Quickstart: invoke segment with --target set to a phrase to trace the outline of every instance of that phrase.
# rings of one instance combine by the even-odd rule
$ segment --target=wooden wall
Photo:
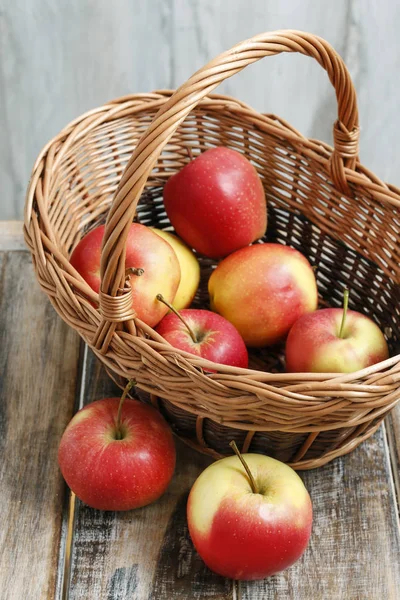
[[[400,186],[400,86],[399,81],[400,47],[398,34],[400,22],[400,3],[394,0],[288,0],[58,0],[0,0],[0,219],[21,219],[25,191],[32,165],[42,146],[68,122],[83,112],[112,98],[129,93],[176,87],[192,73],[215,55],[241,40],[263,31],[285,28],[303,29],[324,36],[341,53],[349,67],[358,92],[362,130],[361,143],[361,161],[385,180]],[[279,114],[309,136],[331,141],[331,129],[336,113],[335,97],[325,73],[310,59],[295,55],[283,55],[258,63],[222,85],[219,91],[234,95],[263,111]]]

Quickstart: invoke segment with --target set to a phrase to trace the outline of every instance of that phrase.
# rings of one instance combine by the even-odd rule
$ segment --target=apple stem
[[[116,439],[120,441],[123,437],[123,434],[121,430],[121,419],[122,407],[125,400],[128,394],[131,389],[136,383],[135,379],[130,379],[124,389],[122,394],[120,400],[118,408],[116,423]]]
[[[259,492],[255,481],[250,469],[247,464],[239,450],[234,440],[232,440],[229,445],[234,451],[240,460],[249,478],[251,487],[253,493],[258,494]]]
[[[141,268],[130,267],[126,269],[125,274],[127,277],[130,273],[131,274],[138,276],[142,276],[144,274],[144,270],[145,269]]]
[[[188,331],[194,343],[198,342],[197,338],[191,327],[190,327],[186,321],[178,311],[174,308],[172,304],[167,301],[163,296],[162,294],[157,294],[156,299],[165,304],[181,321],[184,324]]]
[[[343,313],[339,334],[339,338],[343,338],[344,329],[345,325],[346,318],[348,306],[349,296],[349,291],[347,288],[344,290],[343,305]]]

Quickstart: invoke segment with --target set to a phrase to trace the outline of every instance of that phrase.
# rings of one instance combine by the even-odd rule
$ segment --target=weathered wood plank
[[[28,250],[24,241],[23,234],[23,223],[20,221],[0,221],[0,251]]]
[[[324,600],[329,597],[338,600],[398,600],[400,585],[400,531],[391,470],[383,428],[379,429],[376,435],[352,453],[318,470],[303,473],[302,477],[313,499],[314,523],[310,545],[302,559],[289,570],[264,581],[240,584],[240,600],[268,600],[284,598],[296,600]]]
[[[79,348],[79,337],[61,321],[35,282],[29,254],[25,252],[0,253],[0,449],[2,458],[0,468],[1,507],[0,512],[0,597],[5,600],[24,598],[53,599],[57,583],[57,568],[60,545],[61,523],[65,487],[58,469],[56,457],[59,439],[73,411]]]
[[[102,597],[111,600],[126,598],[141,600],[166,600],[212,598],[216,600],[227,600],[233,597],[233,583],[209,572],[195,552],[188,534],[186,520],[186,499],[191,486],[200,472],[210,463],[209,459],[196,453],[177,441],[177,467],[173,480],[167,492],[158,502],[138,510],[121,513],[95,511],[76,501],[76,520],[72,556],[69,600],[97,600]],[[90,353],[86,371],[85,402],[111,395],[120,395],[120,391],[109,379],[98,361]]]
[[[397,497],[397,501],[400,508],[400,404],[396,406],[396,407],[385,420],[385,424],[387,436],[389,452],[392,466],[393,476]]]
[[[240,583],[238,596],[244,600],[265,600],[284,597],[299,600],[322,600],[327,597],[377,600],[382,598],[395,600],[400,580],[400,533],[390,468],[383,430],[351,454],[321,469],[302,474],[313,498],[315,517],[312,541],[304,558],[291,569],[264,582]],[[123,514],[94,511],[78,503],[72,562],[70,598],[76,600],[96,598],[106,594],[110,600],[121,597],[163,599],[212,597],[217,598],[233,597],[233,584],[214,575],[206,569],[194,551],[188,536],[185,513],[187,493],[197,474],[210,462],[178,444],[178,458],[177,473],[170,489],[163,499],[149,507]],[[87,387],[85,401],[120,392],[107,378],[99,364],[91,357],[86,374]]]

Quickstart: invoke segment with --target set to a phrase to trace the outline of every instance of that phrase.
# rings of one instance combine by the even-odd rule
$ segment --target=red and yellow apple
[[[151,327],[155,326],[168,311],[168,307],[157,301],[156,297],[159,292],[170,302],[174,299],[179,285],[181,276],[178,258],[170,244],[143,225],[136,223],[132,223],[128,237],[126,249],[126,268],[143,269],[143,275],[130,274],[130,283],[133,294],[133,306],[139,318]],[[102,225],[88,233],[78,244],[73,251],[70,260],[71,265],[75,268],[95,292],[99,292],[100,286],[100,269],[101,249],[104,232],[104,226]]]
[[[247,368],[248,364],[248,353],[243,340],[238,332],[231,323],[219,315],[210,311],[198,309],[184,309],[179,312],[183,321],[174,313],[167,314],[157,326],[155,330],[173,346],[214,362],[238,367]]]
[[[290,331],[286,341],[286,370],[291,372],[349,373],[357,371],[387,359],[389,355],[388,347],[383,334],[377,325],[369,318],[356,311],[347,311],[342,329],[343,315],[343,309],[335,308],[320,309],[314,313],[304,315],[296,321]]]
[[[154,228],[151,228],[152,231],[167,241],[172,247],[175,252],[179,262],[181,271],[181,278],[179,286],[172,304],[177,311],[189,307],[196,293],[200,280],[200,266],[193,252],[182,240],[172,233]]]
[[[61,439],[58,454],[58,460],[61,471],[69,487],[84,503],[96,509],[117,511],[128,510],[146,505],[156,500],[165,492],[173,475],[175,464],[175,448],[172,433],[164,419],[155,409],[136,400],[126,399],[122,407],[119,427],[116,425],[120,398],[106,398],[92,403],[77,412],[68,425]]]
[[[192,487],[188,500],[187,513],[189,531],[196,550],[209,568],[220,575],[234,579],[245,580],[262,579],[289,567],[300,558],[308,544],[312,526],[312,507],[310,497],[299,476],[288,466],[272,458],[257,454],[243,454],[244,458],[253,477],[256,487],[254,491],[247,474],[237,456],[222,459],[212,464],[203,471]]]
[[[259,347],[273,344],[284,339],[294,322],[303,314],[314,311],[317,307],[318,295],[314,273],[307,259],[298,251],[290,247],[278,244],[268,243],[254,245],[239,250],[222,260],[210,277],[208,287],[212,309],[228,319],[237,329],[248,346]]]
[[[204,255],[215,258],[226,256],[232,252],[249,244],[264,235],[267,223],[266,202],[263,186],[255,168],[242,154],[225,147],[217,147],[205,151],[169,179],[164,188],[164,203],[167,214],[178,235],[192,248]]]

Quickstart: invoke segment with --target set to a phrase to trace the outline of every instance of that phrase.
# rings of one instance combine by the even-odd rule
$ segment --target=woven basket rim
[[[77,128],[79,133],[78,137],[74,137],[74,141],[81,139],[100,124],[116,118],[118,113],[129,108],[134,114],[156,109],[160,103],[173,94],[174,90],[156,90],[148,94],[132,94],[117,98],[105,104],[85,112],[67,125],[51,140],[44,146],[35,163],[27,192],[26,211],[24,230],[26,242],[31,248],[30,219],[34,188],[41,162],[49,152],[53,144],[68,143]],[[151,347],[180,357],[195,367],[202,367],[207,370],[218,370],[219,373],[243,375],[251,375],[256,373],[258,377],[272,383],[283,378],[289,383],[297,381],[336,383],[365,379],[381,370],[392,367],[400,361],[400,354],[367,368],[349,374],[325,373],[270,373],[255,369],[246,369],[224,365],[203,359],[199,359],[194,355],[173,347],[153,330],[138,320],[140,324],[152,338],[146,341]],[[259,113],[246,104],[226,94],[211,94],[199,102],[198,107],[212,110],[215,102],[218,106],[222,102],[243,117],[243,108],[252,111],[252,116],[258,115],[260,122],[274,125],[278,122],[277,134],[291,141],[299,141],[292,134],[297,131],[282,119],[270,113],[266,114]],[[326,143],[299,135],[302,145],[315,153],[315,158],[326,166],[333,151],[333,147]],[[90,288],[73,267],[74,277],[86,286],[85,293],[98,303],[99,295]],[[393,203],[392,198],[386,196],[389,185],[375,179],[374,186],[380,186],[388,202]],[[362,175],[357,184],[363,186],[368,182]],[[97,309],[87,302],[87,309],[98,314]],[[356,169],[366,170],[358,160]],[[391,191],[396,193],[397,188],[390,186]],[[400,208],[400,188],[397,202]],[[206,374],[207,378],[213,379],[213,374]],[[93,115],[99,117],[93,122]],[[354,172],[346,167],[346,172]],[[85,340],[90,344],[90,339]]]

